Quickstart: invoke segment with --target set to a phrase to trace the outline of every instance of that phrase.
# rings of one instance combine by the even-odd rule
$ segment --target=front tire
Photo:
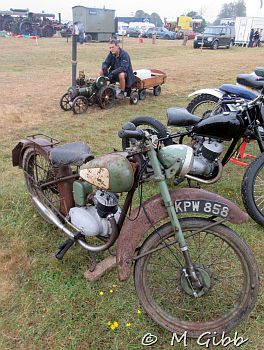
[[[88,99],[84,96],[77,96],[74,100],[72,105],[72,109],[74,114],[80,114],[84,113],[88,110],[88,106],[89,104]]]
[[[159,139],[160,138],[164,138],[168,135],[168,131],[166,127],[160,121],[155,119],[156,118],[145,116],[141,116],[129,121],[135,125],[135,126],[147,131],[151,134],[153,135],[157,135]],[[122,139],[122,146],[123,150],[124,150],[129,147],[129,139]],[[166,146],[173,144],[173,142],[170,138],[161,142]]]
[[[66,93],[61,97],[60,102],[60,106],[64,111],[68,111],[72,109],[72,101],[70,96],[69,93]]]
[[[186,218],[179,221],[181,225],[198,278],[202,284],[202,288],[197,289],[191,282],[186,271],[182,253],[177,242],[171,224],[165,224],[154,231],[145,241],[141,247],[138,255],[144,255],[136,261],[134,270],[135,286],[138,297],[143,307],[149,316],[163,328],[181,335],[186,331],[189,337],[198,337],[202,334],[209,331],[212,337],[216,333],[220,335],[239,324],[253,308],[257,297],[259,284],[258,277],[258,268],[253,254],[242,238],[229,228],[220,224],[208,229],[202,229],[212,221],[199,218]],[[153,249],[157,251],[146,254]]]
[[[217,40],[213,42],[212,47],[213,50],[217,50],[219,46],[219,44]]]
[[[215,96],[208,94],[202,94],[197,96],[192,100],[191,101],[186,108],[189,112],[204,119],[209,117],[210,116],[218,114],[224,112],[224,108],[220,105],[218,105],[219,101],[219,98]],[[226,109],[228,109],[228,106],[225,106]]]
[[[259,224],[264,226],[264,154],[260,154],[247,168],[244,175],[242,182],[241,190],[243,202],[246,209],[251,218]]]

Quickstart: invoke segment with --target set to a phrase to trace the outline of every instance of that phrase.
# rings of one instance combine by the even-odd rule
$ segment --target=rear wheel
[[[264,154],[261,154],[248,166],[243,177],[241,189],[243,202],[248,213],[254,221],[263,226],[264,226]]]
[[[109,109],[113,106],[115,99],[115,90],[111,87],[104,87],[99,90],[97,94],[97,99],[99,106],[103,109]]]
[[[59,212],[60,206],[60,198],[58,188],[55,184],[51,185],[43,186],[44,184],[49,182],[55,180],[56,176],[53,168],[50,164],[49,160],[46,154],[43,153],[39,150],[29,147],[25,152],[23,156],[23,160],[22,165],[24,172],[26,188],[32,197],[36,197],[44,206],[52,210],[54,206]],[[34,205],[42,217],[46,218],[36,205],[33,199],[32,200]]]
[[[158,228],[145,240],[138,254],[143,256],[136,261],[134,272],[136,292],[141,303],[146,312],[154,321],[167,330],[181,335],[186,331],[189,337],[198,337],[202,334],[209,331],[212,337],[216,333],[220,335],[239,324],[253,308],[257,298],[259,282],[258,277],[258,268],[254,256],[249,248],[240,236],[226,226],[220,224],[210,228],[205,228],[211,221],[199,218],[188,218],[179,220],[181,225],[189,250],[196,274],[203,288],[196,288],[192,283],[184,261],[182,252],[176,239],[171,224],[166,224]]]
[[[228,44],[228,48],[233,48],[234,46],[234,42],[235,41],[231,40],[229,46]]]
[[[228,106],[225,106],[225,110],[221,105],[218,104],[220,99],[215,96],[208,94],[202,94],[195,97],[194,98],[188,105],[186,109],[191,113],[201,117],[204,119],[209,117],[210,116],[218,114],[224,112],[227,108],[228,110]]]

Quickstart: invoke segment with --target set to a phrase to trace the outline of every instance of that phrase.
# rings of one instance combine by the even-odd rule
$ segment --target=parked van
[[[150,28],[155,28],[155,25],[153,23],[145,22],[130,22],[129,25],[129,30],[130,28],[137,29],[139,30],[141,34],[143,34]]]
[[[235,26],[221,25],[219,26],[210,26],[206,27],[204,33],[196,36],[193,45],[194,48],[198,48],[202,46],[214,49],[218,49],[218,47],[225,47],[229,48],[233,47],[233,46],[235,42]]]
[[[124,22],[118,22],[118,33],[116,34],[121,35],[126,35],[126,32],[129,27],[129,24]]]

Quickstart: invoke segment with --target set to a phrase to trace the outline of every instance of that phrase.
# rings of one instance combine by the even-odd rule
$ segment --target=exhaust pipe
[[[111,226],[112,232],[108,240],[105,244],[96,246],[92,246],[86,243],[81,239],[75,239],[75,233],[71,232],[58,218],[52,211],[42,204],[40,200],[36,196],[31,196],[32,201],[38,210],[47,220],[49,222],[53,224],[62,231],[73,240],[75,240],[85,249],[92,252],[97,252],[105,250],[112,246],[116,240],[119,235],[118,227],[114,217],[111,213],[107,218],[109,221]],[[80,231],[76,228],[65,218],[65,221],[75,229],[76,233]]]
[[[216,176],[212,179],[208,180],[199,178],[199,177],[187,174],[186,173],[185,177],[191,180],[196,180],[194,181],[200,182],[206,184],[212,184],[216,182],[221,178],[223,170],[223,167],[221,161],[218,161],[218,164],[219,170]]]

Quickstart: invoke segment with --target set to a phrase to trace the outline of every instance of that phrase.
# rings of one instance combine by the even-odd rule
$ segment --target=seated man
[[[109,46],[110,52],[107,56],[105,60],[102,64],[102,69],[100,72],[100,76],[108,76],[111,82],[119,82],[121,91],[116,97],[120,99],[124,98],[124,94],[126,87],[129,88],[135,82],[135,77],[133,71],[129,54],[124,50],[120,48],[117,39],[110,39]]]

